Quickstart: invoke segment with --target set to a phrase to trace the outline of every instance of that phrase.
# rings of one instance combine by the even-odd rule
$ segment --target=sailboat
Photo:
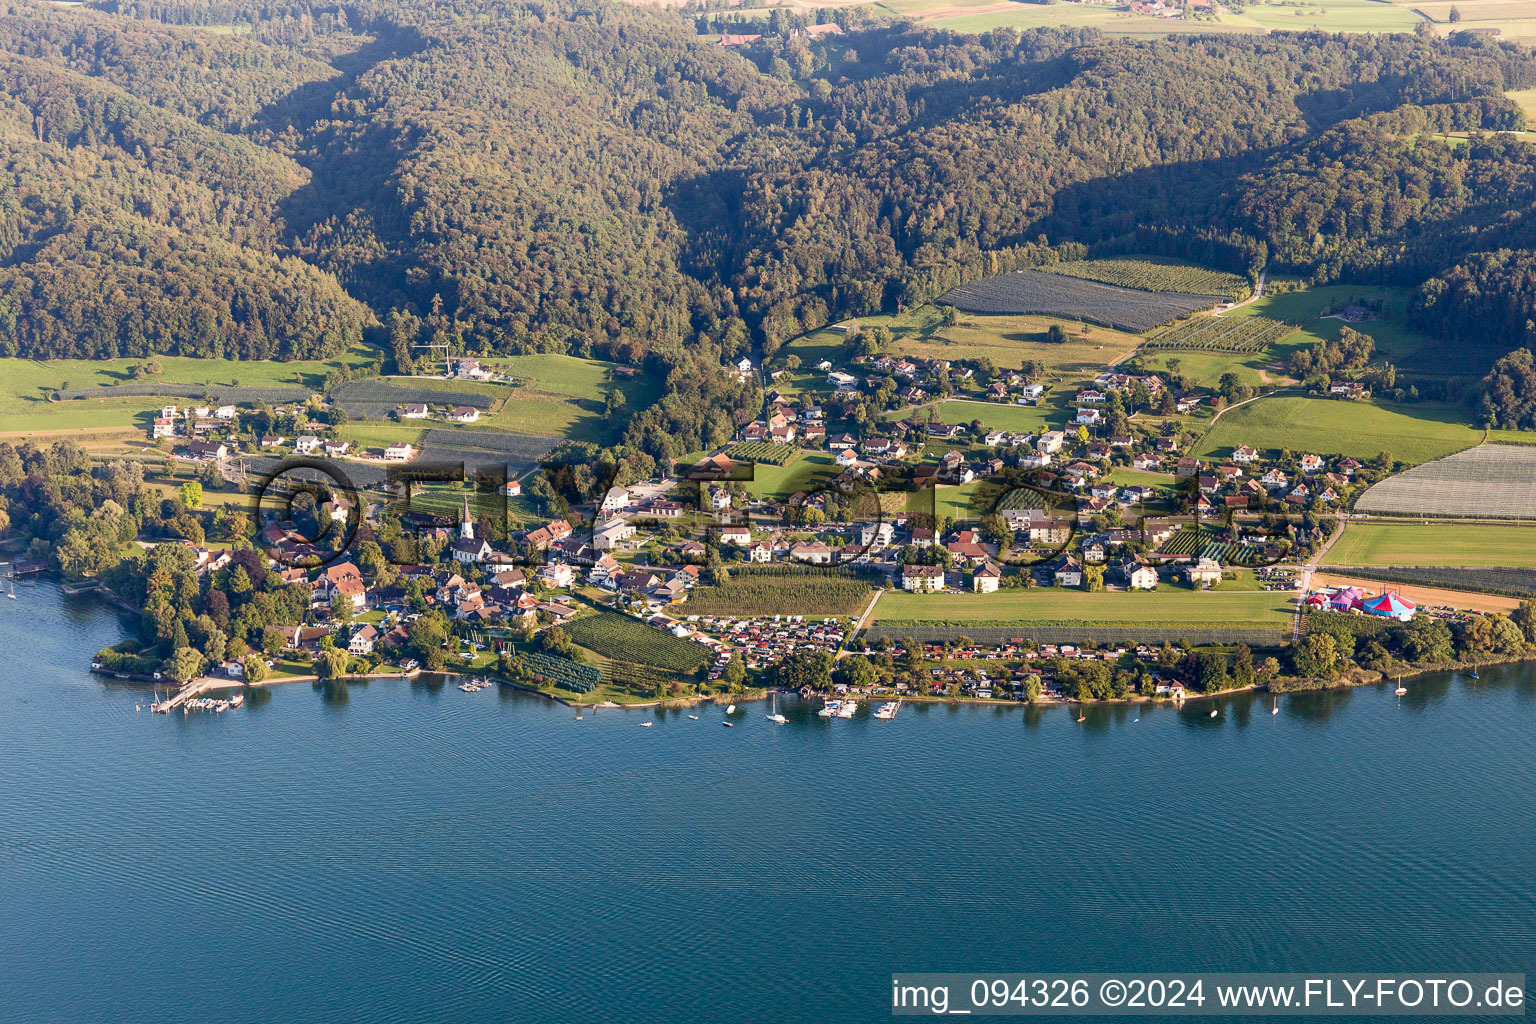
[[[1480,678],[1479,674],[1475,665],[1470,672],[1470,678],[1475,680]],[[14,597],[14,593],[12,596]]]
[[[7,597],[12,600],[18,600],[15,592],[14,579],[10,579],[10,588]]]
[[[772,704],[771,713],[766,717],[771,721],[777,724],[782,724],[787,722],[787,718],[781,714],[777,712],[776,701],[777,694],[775,690],[772,695]]]
[[[1274,702],[1272,708],[1271,715],[1278,714],[1278,699],[1274,697]]]
[[[1401,697],[1407,693],[1407,689],[1402,684],[1400,676],[1395,691],[1396,696]]]

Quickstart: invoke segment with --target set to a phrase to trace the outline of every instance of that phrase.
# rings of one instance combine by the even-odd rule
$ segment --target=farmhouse
[[[409,403],[401,407],[400,414],[402,418],[409,419],[424,419],[428,417],[429,411],[427,405],[420,403]]]
[[[401,442],[387,446],[384,451],[385,458],[391,460],[407,460],[411,458],[414,452],[413,446],[408,443]]]
[[[450,411],[447,417],[450,421],[464,423],[473,423],[479,420],[480,414],[479,409],[472,406],[457,406]]]

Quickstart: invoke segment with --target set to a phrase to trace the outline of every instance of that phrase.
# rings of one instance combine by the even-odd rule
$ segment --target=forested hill
[[[243,0],[99,0],[96,10],[0,0],[0,174],[0,352],[48,356],[164,352],[251,357],[330,354],[373,329],[408,362],[409,345],[430,334],[484,349],[595,352],[669,372],[691,357],[716,361],[756,337],[770,347],[809,325],[921,298],[994,270],[1045,260],[1064,241],[1188,255],[1247,273],[1264,264],[1330,279],[1351,276],[1427,286],[1419,314],[1454,328],[1479,305],[1456,300],[1489,267],[1524,263],[1479,253],[1536,248],[1530,220],[1531,148],[1491,137],[1454,150],[1426,133],[1520,128],[1524,117],[1502,92],[1536,84],[1536,62],[1526,50],[1488,40],[1314,34],[1111,41],[1085,30],[954,36],[907,24],[816,39],[770,39],[742,52],[706,43],[678,15],[601,0],[529,0],[491,5],[405,0],[305,4]]]

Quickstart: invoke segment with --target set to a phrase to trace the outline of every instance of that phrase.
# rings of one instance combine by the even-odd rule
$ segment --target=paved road
[[[1292,632],[1293,641],[1299,637],[1305,597],[1309,594],[1312,579],[1321,561],[1343,533],[1346,527],[1346,517],[1340,516],[1334,531],[1318,550],[1311,560],[1300,568],[1298,583],[1298,604]]]

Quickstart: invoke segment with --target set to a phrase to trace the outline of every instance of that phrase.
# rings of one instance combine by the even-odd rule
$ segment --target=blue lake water
[[[0,1019],[30,1021],[885,1021],[891,972],[925,970],[1534,970],[1536,959],[1536,673],[1525,667],[1415,680],[1400,703],[1387,687],[1284,697],[1275,716],[1266,697],[1187,707],[1099,707],[1080,725],[1067,710],[906,705],[895,721],[825,721],[796,705],[778,728],[753,704],[726,730],[720,710],[603,712],[586,718],[530,695],[386,681],[327,690],[304,682],[256,692],[238,712],[165,717],[135,712],[148,693],[85,673],[92,652],[122,636],[116,613],[92,599],[68,599],[44,582],[0,609]]]

